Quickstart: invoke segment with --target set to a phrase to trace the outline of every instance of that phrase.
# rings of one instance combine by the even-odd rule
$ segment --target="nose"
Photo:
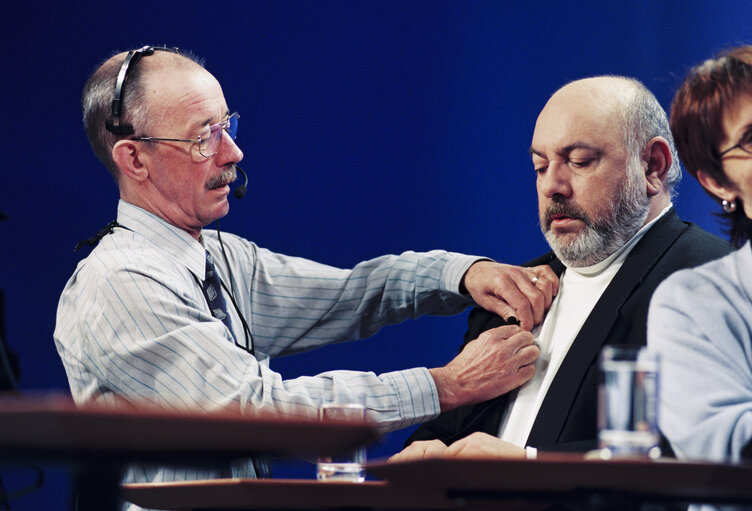
[[[545,171],[539,174],[537,183],[539,192],[544,196],[548,198],[553,198],[557,196],[565,198],[569,198],[572,193],[572,189],[570,180],[571,176],[571,172],[567,165],[563,162],[551,161]]]
[[[233,138],[227,134],[223,129],[222,132],[222,137],[219,143],[219,151],[217,155],[220,159],[220,166],[223,166],[230,162],[239,163],[243,158],[243,153]]]

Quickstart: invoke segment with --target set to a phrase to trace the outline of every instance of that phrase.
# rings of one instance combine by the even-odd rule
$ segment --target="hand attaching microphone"
[[[246,193],[247,190],[248,178],[247,174],[237,165],[235,167],[236,171],[241,173],[244,179],[244,183],[236,188],[233,193],[234,197],[238,199],[242,199]]]

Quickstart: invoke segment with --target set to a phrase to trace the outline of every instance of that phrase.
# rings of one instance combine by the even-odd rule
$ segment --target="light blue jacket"
[[[660,426],[679,458],[719,461],[739,461],[742,449],[752,440],[752,250],[749,241],[745,246],[729,255],[696,268],[677,272],[660,285],[653,296],[648,317],[648,346],[661,355]]]

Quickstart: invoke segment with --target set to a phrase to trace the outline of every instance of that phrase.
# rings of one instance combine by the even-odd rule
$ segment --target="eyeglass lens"
[[[746,135],[740,140],[739,145],[739,147],[744,151],[748,153],[752,153],[752,136],[748,135]]]
[[[218,147],[224,131],[234,140],[236,137],[238,129],[238,116],[236,112],[223,122],[211,126],[206,129],[205,133],[199,136],[200,141],[199,150],[201,154],[207,157],[212,156],[218,152]]]

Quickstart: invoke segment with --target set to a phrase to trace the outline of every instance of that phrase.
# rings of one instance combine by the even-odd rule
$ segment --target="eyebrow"
[[[595,152],[598,156],[602,155],[603,151],[599,148],[590,144],[583,142],[575,142],[557,151],[557,154],[568,154],[577,149],[584,149],[589,150]],[[535,155],[542,158],[546,158],[545,154],[537,150],[530,146],[528,153],[531,157]]]
[[[200,128],[215,124],[217,123],[213,123],[211,118],[206,119],[195,123],[190,126],[191,132],[198,131]],[[223,120],[227,118],[231,114],[228,108],[224,115]]]

